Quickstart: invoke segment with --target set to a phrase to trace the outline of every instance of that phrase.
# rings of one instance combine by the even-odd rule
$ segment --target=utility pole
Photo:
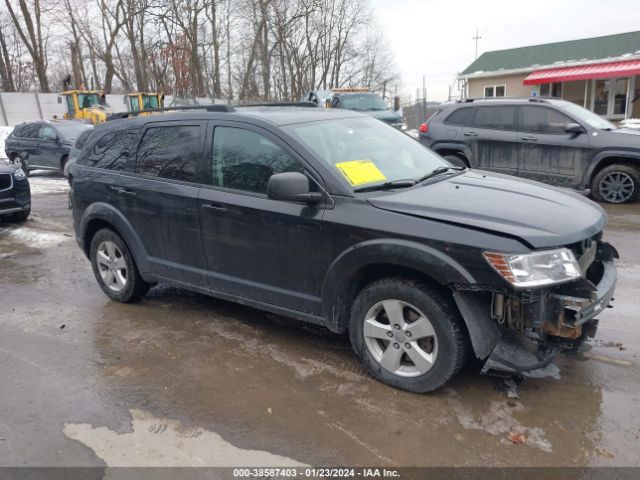
[[[478,47],[478,40],[482,38],[483,37],[479,36],[479,32],[477,28],[476,33],[476,35],[471,39],[475,40],[475,55],[474,60],[477,59]]]
[[[427,115],[427,108],[426,89],[426,78],[424,74],[423,76],[423,118],[426,119]]]

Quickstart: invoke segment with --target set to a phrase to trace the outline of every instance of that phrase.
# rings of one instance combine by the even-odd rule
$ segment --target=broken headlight
[[[525,254],[511,254],[485,251],[483,255],[492,267],[506,280],[513,286],[517,288],[538,287],[562,283],[577,279],[582,276],[580,267],[572,251],[566,248],[560,248],[552,250],[537,251]]]

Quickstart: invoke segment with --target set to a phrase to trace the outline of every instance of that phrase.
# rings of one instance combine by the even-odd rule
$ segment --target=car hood
[[[361,112],[387,123],[399,123],[402,121],[402,117],[398,113],[388,110],[374,110],[370,111],[365,111]]]
[[[369,202],[375,207],[400,213],[491,231],[499,234],[517,238],[534,248],[541,248],[571,244],[594,235],[603,229],[607,221],[606,215],[601,207],[575,192],[560,189],[539,183],[498,174],[473,170],[422,186],[369,198]]]

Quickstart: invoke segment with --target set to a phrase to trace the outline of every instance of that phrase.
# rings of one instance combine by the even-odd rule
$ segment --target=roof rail
[[[247,104],[237,105],[237,107],[292,107],[315,108],[319,106],[315,103],[310,101],[301,101],[299,102],[269,102],[263,103]]]
[[[312,107],[316,108],[318,106],[313,102],[305,101],[299,102],[273,102],[250,104],[239,105],[235,107],[228,105],[198,105],[180,106],[141,110],[133,112],[127,111],[112,113],[107,117],[107,121],[120,119],[137,116],[143,113],[155,113],[191,110],[205,110],[211,112],[226,112],[230,113],[236,111],[236,108],[245,107],[302,107],[307,108]]]
[[[220,105],[199,105],[179,106],[151,109],[147,109],[136,111],[127,111],[112,113],[107,117],[107,121],[120,119],[137,116],[144,113],[156,113],[176,111],[195,110],[204,110],[212,112],[232,112],[236,110],[231,106],[218,104]]]
[[[488,100],[527,100],[531,102],[539,102],[544,103],[548,101],[548,99],[552,99],[554,97],[538,97],[540,96],[532,97],[525,97],[511,96],[509,97],[506,96],[502,97],[477,97],[469,98],[458,100],[456,100],[456,103],[471,103],[479,100],[483,101]]]

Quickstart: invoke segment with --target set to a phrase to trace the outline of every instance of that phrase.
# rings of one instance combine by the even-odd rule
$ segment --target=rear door
[[[29,165],[33,165],[37,164],[38,154],[37,140],[39,130],[41,123],[39,122],[34,122],[22,126],[20,130],[20,136],[16,138],[17,150],[20,155]]]
[[[559,186],[570,187],[576,187],[581,183],[590,153],[590,145],[588,133],[565,133],[567,124],[576,122],[564,114],[546,106],[521,106],[520,115],[518,165],[518,175],[527,178]]]
[[[209,268],[209,284],[212,289],[274,305],[313,314],[320,314],[321,256],[321,222],[324,206],[271,200],[266,196],[268,180],[272,174],[294,171],[308,173],[311,189],[318,189],[319,178],[312,173],[298,155],[270,132],[250,125],[219,122],[211,132],[213,148],[209,159],[211,170],[211,185],[202,189],[200,203],[203,242]]]
[[[483,105],[476,107],[471,123],[462,129],[462,134],[471,148],[473,156],[472,164],[479,169],[517,176],[518,134],[516,127],[517,106]]]
[[[187,286],[206,287],[206,259],[202,248],[198,210],[198,196],[204,174],[202,164],[206,122],[185,120],[178,122],[151,122],[143,128],[135,157],[130,159],[115,189],[121,209],[139,237],[147,253],[151,271],[156,275]]]

